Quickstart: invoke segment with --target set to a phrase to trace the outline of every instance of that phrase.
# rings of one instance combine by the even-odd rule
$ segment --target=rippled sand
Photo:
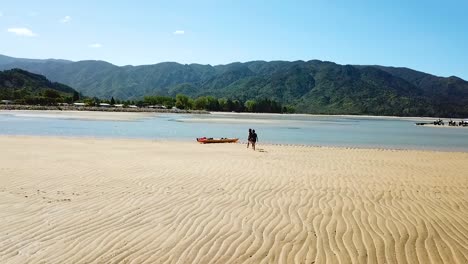
[[[0,263],[468,263],[468,153],[459,153],[280,146],[259,146],[260,151],[247,150],[243,144],[201,145],[193,143],[147,141],[28,137],[1,137],[0,144]]]

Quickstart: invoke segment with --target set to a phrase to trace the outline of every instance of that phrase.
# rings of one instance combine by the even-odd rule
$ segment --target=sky
[[[170,61],[182,63],[223,64],[256,60],[322,60],[345,64],[376,65],[407,67],[440,76],[458,76],[468,81],[468,0],[462,0],[405,0],[382,1],[368,0],[298,0],[294,1],[262,0],[225,0],[119,1],[72,0],[18,1],[0,0],[0,54],[15,57],[44,59],[49,58],[74,60],[104,60],[117,65],[139,65]]]

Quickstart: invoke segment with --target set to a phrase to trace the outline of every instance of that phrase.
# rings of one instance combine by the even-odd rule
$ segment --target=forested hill
[[[181,64],[170,62],[139,66],[125,66],[121,67],[102,61],[29,60],[0,56],[0,69],[20,68],[47,76],[51,80],[70,85],[85,95],[102,98],[137,99],[147,95],[166,95],[173,96],[180,93],[194,97],[205,95],[210,95],[245,101],[251,99],[268,98],[285,104],[295,106],[297,112],[333,114],[359,114],[413,116],[468,116],[468,82],[456,77],[443,78],[405,68],[398,68],[378,66],[365,66],[343,65],[316,60],[306,61],[256,61],[215,66],[195,64]]]
[[[44,76],[28,72],[21,69],[14,69],[10,70],[0,71],[0,100],[13,100],[19,104],[53,104],[67,102],[71,102],[79,96],[77,91],[66,85],[59,83],[50,81]]]

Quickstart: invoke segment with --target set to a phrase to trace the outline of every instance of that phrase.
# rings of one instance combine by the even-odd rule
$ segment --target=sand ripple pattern
[[[334,263],[468,263],[468,153],[460,153],[282,146],[260,146],[260,151],[254,152],[239,144],[214,145],[136,140],[112,140],[22,137],[0,137],[0,263]]]

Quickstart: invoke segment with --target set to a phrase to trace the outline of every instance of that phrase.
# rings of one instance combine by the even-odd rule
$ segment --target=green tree
[[[288,106],[290,105],[286,106],[283,107],[283,111],[281,112],[286,113],[295,113],[295,108],[292,106]]]
[[[113,96],[110,101],[110,105],[115,105],[115,100]]]
[[[59,92],[55,90],[50,89],[46,89],[43,93],[44,97],[51,98],[60,98],[61,96]]]
[[[181,94],[177,94],[176,97],[176,99],[175,106],[180,109],[190,109],[189,97],[185,95]]]
[[[252,112],[256,111],[257,104],[255,100],[249,100],[245,102],[246,111],[248,112]]]
[[[86,98],[82,101],[88,106],[95,106],[95,103],[94,99],[90,98]]]
[[[185,109],[194,109],[194,99],[193,99],[189,97],[188,104],[188,108]]]
[[[231,111],[239,112],[243,112],[247,110],[246,109],[245,106],[243,102],[238,100],[234,100],[232,103],[232,109]]]
[[[202,110],[207,109],[208,102],[206,97],[202,96],[195,99],[193,104],[193,108],[197,110]]]
[[[212,96],[208,96],[206,97],[207,103],[207,105],[205,109],[211,111],[219,111],[220,109],[218,100],[214,97]]]
[[[221,111],[230,111],[228,110],[227,109],[227,99],[223,98],[219,98],[218,101],[219,107]]]
[[[80,100],[80,94],[76,91],[74,91],[73,94],[72,101],[74,102]]]
[[[222,110],[230,112],[233,111],[243,112],[244,111],[243,108],[243,106],[240,102],[238,105],[239,108],[242,108],[242,109],[235,109],[235,105],[233,101],[230,99],[228,99],[226,103],[226,105],[224,109]]]
[[[144,104],[149,105],[163,105],[167,107],[168,108],[170,108],[174,106],[175,102],[174,98],[165,96],[145,96],[143,102],[144,100]]]
[[[146,103],[142,100],[139,100],[135,102],[135,105],[139,107],[143,107],[145,104]]]

